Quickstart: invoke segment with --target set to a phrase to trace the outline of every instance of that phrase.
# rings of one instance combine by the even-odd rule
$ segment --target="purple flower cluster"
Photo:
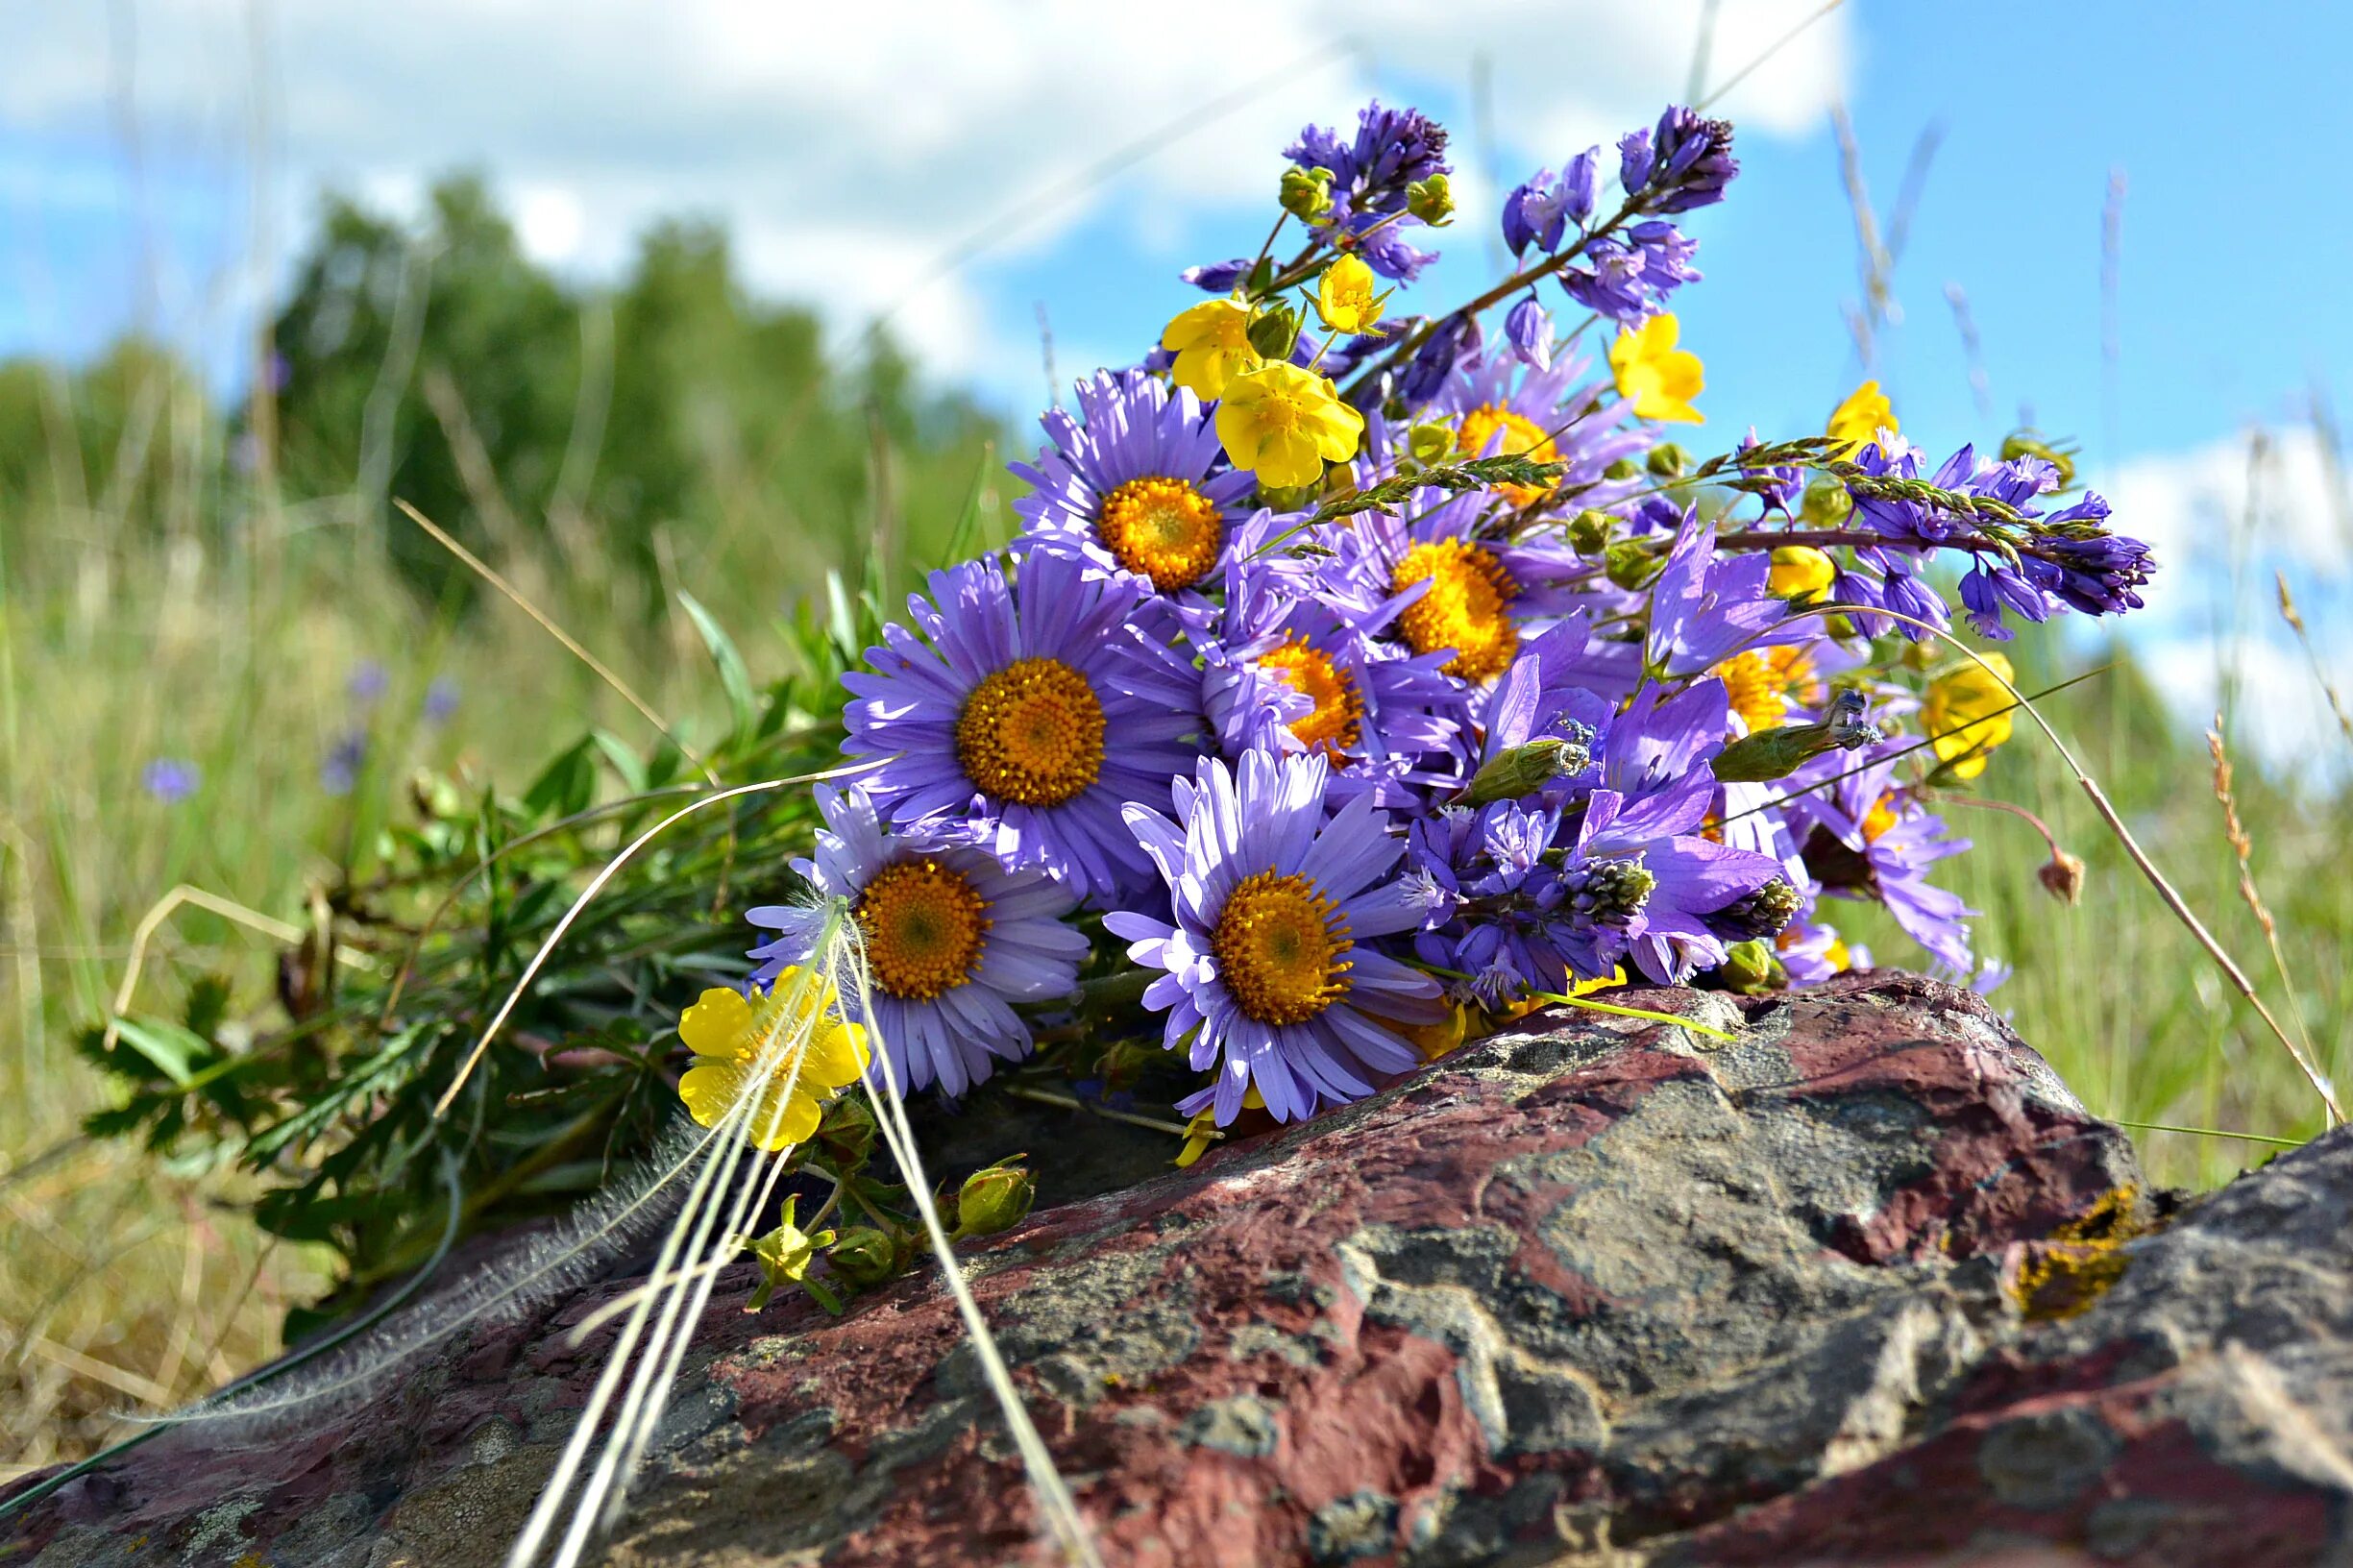
[[[1251,262],[1188,275],[1236,301],[1215,352],[1238,358],[1221,404],[1171,384],[1167,355],[1082,382],[1072,410],[1048,413],[1008,549],[937,573],[843,683],[855,787],[820,797],[825,826],[801,872],[822,901],[758,908],[760,976],[807,959],[832,929],[852,932],[869,984],[856,1002],[903,1084],[961,1094],[1034,1048],[1031,1009],[1092,1019],[1095,993],[1135,995],[1202,1083],[1180,1108],[1225,1123],[1256,1106],[1286,1121],[1366,1093],[1480,1014],[1627,979],[1748,987],[1808,984],[1866,959],[1824,918],[1830,898],[1875,900],[1942,966],[1973,973],[1967,907],[1928,876],[1965,846],[1927,807],[1935,765],[1904,732],[1930,708],[1929,679],[1870,640],[1895,617],[1948,626],[1932,558],[1966,564],[1959,603],[1987,636],[2008,616],[2133,608],[2151,563],[2093,495],[2053,509],[2058,471],[2039,457],[1980,464],[1968,448],[1926,478],[1900,442],[1833,462],[1816,441],[1752,468],[1726,453],[1734,493],[1651,481],[1685,471],[1617,376],[1595,375],[1531,286],[1490,335],[1478,308],[1387,320],[1327,345],[1251,294]],[[1606,318],[1637,323],[1698,273],[1673,216],[1718,201],[1736,172],[1728,127],[1677,108],[1619,143],[1624,210],[1597,220],[1598,148],[1513,190],[1501,217],[1512,252],[1558,257],[1569,296]],[[1330,181],[1294,283],[1344,254],[1404,282],[1427,259],[1404,241],[1409,188],[1445,172],[1445,133],[1418,113],[1372,105],[1349,134],[1310,127],[1288,156]],[[1314,485],[1271,490],[1233,461],[1227,419],[1336,421],[1331,381],[1356,372],[1361,440]],[[1843,476],[1853,504],[1839,529],[1821,529],[1807,473]]]

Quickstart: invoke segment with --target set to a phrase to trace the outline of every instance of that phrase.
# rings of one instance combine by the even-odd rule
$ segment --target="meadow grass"
[[[110,1103],[110,1087],[74,1054],[73,1036],[105,1017],[139,919],[168,888],[187,883],[271,919],[297,924],[340,869],[362,863],[418,766],[518,786],[589,723],[644,740],[647,722],[523,614],[488,599],[463,613],[419,600],[387,561],[382,521],[342,503],[261,509],[242,549],[208,551],[190,535],[131,544],[102,517],[61,514],[6,566],[0,669],[0,1324],[6,1326],[0,1463],[11,1471],[88,1451],[116,1428],[115,1412],[178,1404],[274,1353],[282,1315],[327,1284],[326,1259],[267,1240],[238,1212],[251,1179],[79,1137],[80,1117]],[[1979,848],[1947,866],[1947,880],[1982,911],[1980,948],[2019,967],[1996,1000],[2097,1114],[2298,1139],[2320,1131],[2320,1108],[2293,1066],[2133,870],[2053,755],[2022,725],[1981,780],[1982,794],[2026,806],[2089,865],[2082,903],[2063,906],[2035,878],[2048,852],[2031,824],[1995,811],[1953,811]],[[2343,1002],[2353,884],[2325,874],[2353,805],[2287,789],[2243,766],[2235,793],[2302,1010],[2292,1018],[2239,885],[2202,744],[2176,728],[2124,658],[2044,643],[2022,650],[2028,689],[2114,656],[2112,671],[2049,701],[2047,709],[2168,872],[2338,1080],[2353,1063]],[[500,567],[689,738],[717,729],[724,703],[700,643],[682,614],[657,612],[573,533],[564,548],[517,546]],[[663,584],[722,605],[757,674],[784,658],[773,616],[834,551],[781,517],[740,517],[733,535],[758,547],[673,558]],[[272,942],[230,919],[189,908],[163,926],[148,954],[141,998],[171,1000],[207,974],[234,980],[232,1015],[266,1009]],[[2276,1152],[2264,1142],[2149,1131],[2138,1136],[2153,1181],[2209,1187]],[[195,762],[203,780],[192,797],[166,803],[142,790],[141,772],[158,755]],[[365,731],[368,758],[349,794],[330,793],[321,767],[338,738]],[[1874,910],[1840,907],[1883,964],[1923,962]],[[438,723],[422,711],[435,680],[455,682],[456,707]],[[379,669],[380,693],[355,697],[354,672]]]

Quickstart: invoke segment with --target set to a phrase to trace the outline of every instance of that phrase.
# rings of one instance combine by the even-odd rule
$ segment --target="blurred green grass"
[[[807,318],[747,304],[717,234],[675,227],[650,235],[635,276],[614,296],[579,297],[529,270],[476,185],[446,186],[423,234],[335,206],[269,347],[275,397],[256,410],[220,411],[167,355],[133,344],[83,373],[0,365],[0,1474],[88,1450],[121,1409],[171,1405],[271,1355],[284,1310],[324,1285],[321,1261],[264,1240],[236,1212],[243,1185],[229,1169],[172,1165],[76,1133],[110,1090],[72,1051],[74,1033],[105,1016],[141,916],[179,883],[294,924],[338,871],[361,864],[418,767],[517,785],[590,723],[642,738],[645,722],[537,627],[469,582],[384,503],[401,496],[458,532],[689,735],[714,731],[725,703],[676,593],[710,603],[763,675],[784,656],[776,618],[833,568],[888,581],[936,555],[976,480],[994,474],[996,430],[967,405],[925,396],[878,344],[831,363]],[[2111,841],[2057,760],[2022,723],[1979,785],[2040,815],[2090,869],[2081,905],[2063,907],[2036,883],[2047,849],[2026,822],[1990,811],[1954,810],[1979,846],[1944,878],[1981,911],[1980,947],[2018,966],[1996,1002],[2101,1115],[2300,1138],[2319,1131],[2319,1109],[2296,1071]],[[2051,700],[2049,712],[2187,897],[2288,1017],[2222,831],[2202,743],[2178,730],[2127,659],[2036,641],[2018,650],[2028,689],[2107,659],[2112,671]],[[2268,782],[2242,758],[2240,800],[2320,1063],[2342,1079],[2353,882],[2330,873],[2353,803]],[[182,910],[151,947],[141,996],[168,1001],[208,973],[243,976],[232,1014],[264,1008],[269,939],[208,911]],[[2273,1151],[2235,1139],[2142,1134],[2152,1179],[2210,1187]],[[1836,915],[1887,964],[1923,962],[1875,911],[1843,905]],[[197,792],[167,802],[141,788],[147,764],[166,755],[197,764]],[[330,793],[321,767],[339,739],[364,733],[367,758],[350,794]],[[437,723],[424,712],[434,682],[454,683],[455,707]],[[380,695],[354,695],[360,670],[380,672]]]

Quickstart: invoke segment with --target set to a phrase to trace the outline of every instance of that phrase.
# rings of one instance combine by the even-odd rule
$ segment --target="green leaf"
[[[209,1065],[218,1052],[211,1042],[178,1022],[124,1015],[116,1020],[116,1034],[177,1087],[184,1090],[196,1087],[198,1070]]]
[[[552,821],[573,815],[586,809],[595,796],[595,744],[593,737],[584,737],[557,755],[527,790],[523,804],[536,817]]]
[[[637,750],[608,731],[599,729],[592,732],[591,739],[621,779],[630,795],[642,795],[650,788],[647,761]]]
[[[755,695],[749,672],[738,649],[709,611],[690,594],[680,589],[678,597],[710,653],[729,701],[734,720],[733,732],[740,735],[750,730],[755,712]]]

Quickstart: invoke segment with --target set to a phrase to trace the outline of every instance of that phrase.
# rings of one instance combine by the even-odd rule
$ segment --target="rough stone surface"
[[[2088,1115],[2045,1064],[1972,995],[1883,972],[1753,1003],[1662,991],[1627,999],[1742,1028],[1738,1045],[1594,1014],[1532,1018],[1337,1115],[1214,1151],[1193,1169],[1050,1209],[970,1256],[976,1292],[1110,1565],[1595,1563],[2353,1563],[2352,1137],[2336,1135],[2187,1208],[2143,1190],[2123,1135]],[[950,1306],[931,1276],[904,1281],[832,1320],[803,1302],[747,1317],[743,1270],[723,1284],[608,1562],[631,1565],[1044,1563],[1030,1497]],[[565,1332],[629,1284],[600,1285],[539,1319],[457,1341],[364,1408],[239,1449],[196,1430],[171,1433],[34,1508],[0,1563],[229,1565],[453,1568],[499,1562],[577,1410],[610,1331],[571,1349]]]

